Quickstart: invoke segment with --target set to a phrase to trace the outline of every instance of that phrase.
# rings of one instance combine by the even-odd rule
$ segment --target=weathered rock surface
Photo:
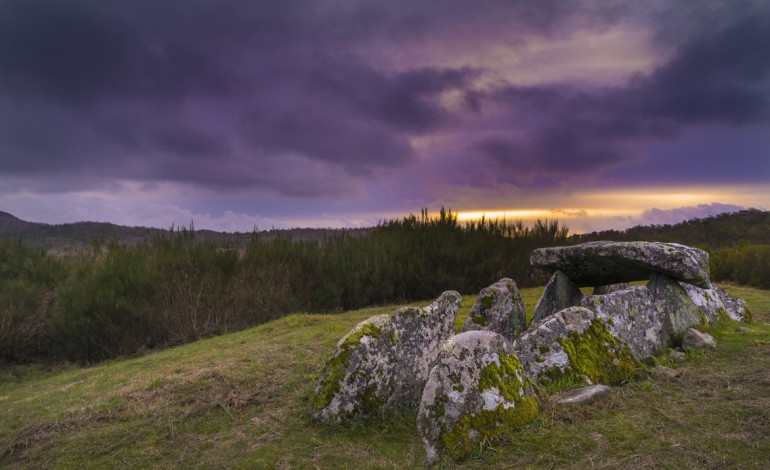
[[[624,283],[619,283],[607,285],[599,286],[595,286],[593,290],[592,295],[604,295],[609,293],[618,291],[626,289],[631,286],[626,282],[622,282]]]
[[[713,285],[713,289],[716,293],[724,306],[729,317],[736,321],[751,322],[751,314],[747,306],[747,304],[744,299],[737,298],[728,293],[719,285]]]
[[[579,288],[575,283],[571,281],[567,275],[560,271],[556,271],[550,279],[536,305],[534,309],[531,324],[533,325],[540,322],[549,316],[568,307],[576,306],[580,306],[583,295]]]
[[[712,284],[712,288],[708,289],[702,289],[682,282],[681,285],[693,302],[710,323],[717,322],[728,318],[733,320],[746,322],[751,321],[751,314],[745,301],[735,297],[728,293],[720,286],[716,284]]]
[[[651,274],[657,272],[665,274],[670,277],[704,288],[710,288],[708,254],[704,251],[678,244],[654,242],[622,242],[598,241],[569,246],[535,249],[530,256],[530,263],[534,266],[553,271],[560,270],[579,286],[599,286],[617,283],[648,279]]]
[[[687,354],[682,351],[678,350],[674,350],[668,353],[668,355],[670,359],[676,362],[680,362],[686,360],[687,358]]]
[[[658,365],[650,369],[650,373],[656,377],[662,377],[668,379],[674,379],[683,376],[681,372],[675,369],[670,368],[665,366]]]
[[[607,324],[592,311],[581,307],[570,307],[554,314],[532,328],[513,343],[513,350],[519,359],[528,377],[537,383],[545,385],[554,381],[563,380],[573,383],[595,384],[599,383],[616,384],[623,382],[641,365],[626,345],[617,337],[611,334]]]
[[[676,281],[663,274],[654,273],[646,286],[651,293],[654,300],[655,306],[666,325],[664,329],[675,336],[681,335],[691,327],[698,325],[704,325],[706,321],[701,311],[688,294],[686,290]]]
[[[574,389],[565,394],[557,403],[561,405],[584,405],[592,403],[598,400],[604,399],[609,397],[611,393],[611,388],[605,385],[598,384]]]
[[[398,309],[393,316],[378,315],[360,323],[339,341],[334,354],[327,362],[321,374],[311,402],[310,414],[325,423],[336,423],[368,416],[376,416],[389,411],[414,409],[418,406],[425,383],[444,342],[451,337],[454,331],[454,323],[462,297],[455,291],[446,291],[431,305],[424,308],[407,307]]]
[[[605,321],[611,333],[622,340],[638,359],[650,355],[654,355],[667,348],[671,341],[672,334],[669,329],[665,314],[661,314],[655,306],[655,300],[650,290],[644,286],[633,286],[628,289],[600,296],[588,296],[583,299],[583,306],[595,312],[597,316]]]
[[[717,322],[727,315],[727,311],[719,295],[714,289],[714,283],[711,289],[703,289],[686,283],[680,282],[681,287],[684,289],[688,296],[697,308],[702,316],[710,323]]]
[[[525,376],[517,357],[510,352],[510,342],[497,333],[486,331],[470,331],[457,335],[446,342],[425,386],[417,417],[417,426],[426,451],[426,464],[431,464],[441,455],[447,455],[454,459],[461,459],[475,450],[479,442],[509,428],[521,426],[532,420],[538,413],[539,405],[530,382]]]
[[[680,371],[662,365],[658,365],[654,367],[649,371],[655,376],[670,379],[674,379],[679,377],[682,375]]]
[[[716,349],[716,343],[713,337],[710,335],[691,328],[687,330],[682,339],[682,348],[686,351],[693,351],[712,350]]]
[[[492,331],[500,334],[511,341],[520,335],[526,328],[526,318],[524,305],[514,280],[504,278],[490,286],[482,289],[463,326],[462,332],[479,330],[486,331]]]

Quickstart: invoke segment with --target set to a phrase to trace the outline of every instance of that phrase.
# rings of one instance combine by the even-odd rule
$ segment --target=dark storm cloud
[[[528,171],[565,177],[603,171],[631,162],[632,154],[625,146],[641,139],[669,139],[680,135],[686,127],[711,124],[737,127],[767,122],[770,115],[770,57],[770,3],[751,10],[734,13],[732,18],[725,18],[718,29],[706,31],[680,45],[669,61],[648,74],[635,76],[624,86],[593,90],[578,89],[563,85],[521,87],[509,86],[486,93],[481,101],[508,107],[516,116],[511,122],[513,132],[527,127],[526,121],[542,119],[542,124],[530,130],[522,138],[488,137],[471,145],[468,149],[510,170],[507,179],[526,184]],[[692,165],[694,158],[711,159],[712,155],[687,156],[693,174],[699,174],[697,165]],[[738,158],[756,159],[755,152],[731,157]],[[723,176],[707,165],[713,179]],[[660,167],[659,176],[662,180],[670,179]],[[654,172],[646,172],[645,176],[656,179]],[[743,176],[754,170],[748,165]],[[627,175],[631,179],[639,175]]]
[[[111,177],[181,180],[201,184],[228,182],[236,186],[261,185],[292,194],[291,182],[273,180],[266,159],[287,154],[338,165],[337,176],[370,174],[376,168],[401,166],[415,157],[405,136],[430,132],[457,121],[438,101],[443,91],[463,90],[478,71],[465,68],[452,69],[424,67],[390,71],[355,50],[368,41],[398,32],[402,41],[420,34],[416,26],[436,21],[405,1],[401,11],[361,2],[332,5],[319,2],[243,2],[239,1],[127,2],[17,0],[0,4],[0,118],[13,125],[0,132],[1,169],[7,174],[89,171]],[[241,157],[229,159],[236,144]],[[256,166],[265,166],[265,172],[249,171]],[[459,2],[450,8],[468,10]],[[300,178],[295,184],[311,187]]]
[[[357,186],[345,180],[375,181],[384,173],[409,167],[425,150],[413,147],[413,138],[465,132],[452,146],[471,155],[446,168],[473,168],[477,156],[503,169],[501,180],[533,185],[546,177],[557,182],[622,168],[632,159],[627,147],[639,139],[671,139],[688,126],[716,123],[738,126],[764,121],[768,111],[768,7],[766,2],[745,2],[733,9],[725,2],[707,2],[712,8],[692,9],[703,2],[677,2],[648,12],[636,2],[579,0],[415,1],[289,1],[193,0],[112,2],[97,0],[6,0],[0,3],[0,171],[5,175],[62,179],[62,175],[88,174],[89,180],[124,178],[145,181],[175,181],[216,188],[266,188],[285,195],[340,197]],[[441,66],[420,63],[417,57],[525,43],[534,37],[567,40],[576,32],[600,29],[627,21],[656,26],[659,44],[677,44],[669,62],[616,88],[571,87],[567,76],[561,85],[503,86],[477,85],[493,75],[494,64],[471,65],[445,60]],[[491,106],[505,111],[498,121],[488,115]],[[447,94],[459,99],[460,106],[447,106]]]
[[[57,102],[72,106],[92,104],[97,100],[120,99],[166,100],[183,98],[188,94],[201,92],[214,93],[227,90],[229,78],[210,67],[213,57],[207,56],[193,45],[171,38],[155,43],[140,36],[141,25],[127,23],[125,19],[110,13],[96,2],[64,2],[32,0],[3,2],[0,6],[0,67],[3,71],[0,80],[6,89],[29,98]]]

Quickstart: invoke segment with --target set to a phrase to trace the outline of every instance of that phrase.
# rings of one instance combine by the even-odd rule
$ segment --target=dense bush
[[[53,291],[55,284],[64,271],[60,262],[45,255],[42,249],[25,247],[19,242],[0,240],[0,361],[5,360],[16,362],[22,362],[34,359],[45,353],[49,347],[47,325],[47,321],[54,296]]]
[[[145,347],[150,347],[162,340],[161,333],[157,331],[155,313],[159,298],[160,276],[154,270],[147,250],[124,247],[113,244],[102,259],[75,267],[68,278],[56,289],[56,307],[50,320],[50,329],[53,351],[71,359],[96,360],[133,353]]]
[[[770,245],[754,245],[746,243],[740,243],[736,248],[722,248],[710,251],[710,264],[712,278],[716,280],[727,280],[764,289],[770,288]]]

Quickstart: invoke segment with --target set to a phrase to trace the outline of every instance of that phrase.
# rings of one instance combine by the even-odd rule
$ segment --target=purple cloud
[[[735,212],[747,209],[744,207],[736,205],[716,203],[711,203],[665,210],[654,208],[644,211],[638,219],[639,225],[656,225],[675,224],[684,221],[699,218],[704,218],[721,214]]]

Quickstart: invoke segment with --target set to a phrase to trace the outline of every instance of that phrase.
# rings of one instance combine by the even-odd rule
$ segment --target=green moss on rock
[[[481,371],[479,382],[479,391],[482,392],[496,387],[505,400],[510,401],[514,401],[520,397],[522,389],[527,384],[522,382],[519,377],[523,376],[523,369],[516,354],[508,354],[500,352],[498,356],[500,364],[499,365],[493,362],[485,366]]]
[[[617,384],[624,382],[643,366],[633,355],[625,344],[620,340],[612,335],[601,320],[597,318],[592,321],[590,326],[583,333],[570,332],[568,337],[558,339],[568,357],[570,365],[577,373],[585,375],[592,383]]]
[[[483,310],[487,310],[491,308],[493,306],[495,297],[494,292],[485,296],[481,298],[481,306]]]
[[[456,425],[442,437],[442,443],[448,455],[455,460],[465,458],[477,448],[480,442],[484,442],[508,430],[521,427],[534,419],[539,411],[539,402],[533,394],[524,395],[524,391],[531,390],[532,385],[528,378],[523,378],[523,369],[516,354],[498,353],[499,364],[493,362],[488,364],[481,370],[478,385],[479,394],[494,388],[507,403],[501,403],[493,410],[482,410],[476,413],[463,416]]]
[[[515,407],[505,408],[501,403],[495,410],[483,410],[476,414],[464,416],[452,430],[443,436],[442,443],[448,456],[454,460],[460,460],[472,454],[482,442],[495,438],[505,431],[522,427],[533,420],[539,412],[539,401],[533,396],[518,398]]]
[[[369,322],[365,322],[348,334],[339,346],[339,353],[329,359],[325,366],[316,392],[311,399],[311,406],[317,410],[322,410],[331,404],[335,394],[339,392],[348,367],[350,363],[350,359],[354,351],[360,347],[361,339],[365,336],[377,338],[382,334],[382,329]]]

